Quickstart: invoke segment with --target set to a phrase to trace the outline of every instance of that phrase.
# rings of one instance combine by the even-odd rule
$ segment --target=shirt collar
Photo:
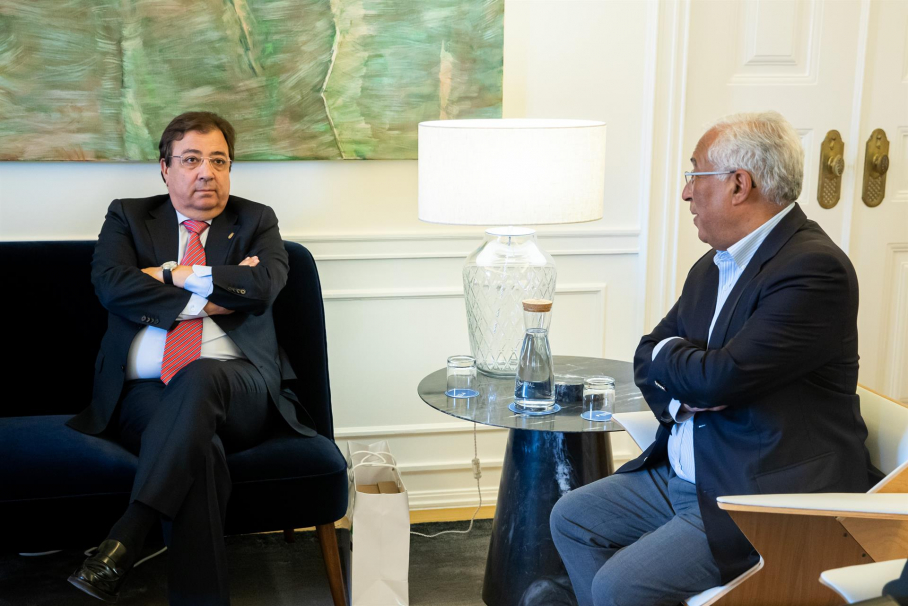
[[[174,209],[176,213],[178,220],[178,225],[182,225],[182,223],[188,220],[192,220],[190,218],[184,215],[175,209]],[[209,224],[207,225],[211,226],[212,220],[206,220],[202,222]]]
[[[740,269],[746,267],[758,248],[776,225],[793,209],[796,203],[792,202],[783,210],[775,215],[759,227],[737,242],[729,247],[727,251],[718,251],[713,261],[717,263],[730,257]]]

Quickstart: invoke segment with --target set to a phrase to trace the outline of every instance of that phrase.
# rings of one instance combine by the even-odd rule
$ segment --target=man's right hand
[[[210,301],[208,301],[204,307],[203,310],[208,316],[232,314],[235,310],[228,309],[218,305]]]

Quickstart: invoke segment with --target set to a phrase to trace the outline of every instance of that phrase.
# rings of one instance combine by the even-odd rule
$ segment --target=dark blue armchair
[[[106,312],[98,302],[90,282],[90,264],[94,241],[62,242],[2,242],[0,246],[8,290],[2,304],[7,350],[3,375],[7,385],[0,407],[0,532],[2,549],[14,552],[34,552],[72,547],[86,547],[100,542],[127,505],[138,459],[111,440],[83,435],[63,423],[89,403],[95,356],[106,327]],[[311,439],[288,434],[278,435],[254,448],[227,456],[233,487],[226,522],[228,535],[316,526],[335,606],[347,604],[334,523],[345,515],[347,504],[346,462],[334,443],[323,304],[317,269],[309,251],[297,243],[284,242],[290,258],[289,281],[273,306],[277,335],[299,379],[292,386],[312,420],[300,416],[301,423],[314,423],[319,435]]]

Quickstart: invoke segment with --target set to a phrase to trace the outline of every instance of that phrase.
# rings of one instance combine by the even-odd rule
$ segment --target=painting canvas
[[[501,116],[503,45],[503,0],[0,0],[0,160],[156,161],[159,135],[172,117],[187,110],[211,110],[231,120],[238,132],[237,159],[248,160],[334,159],[404,159],[416,157],[417,123],[429,119],[496,118]]]

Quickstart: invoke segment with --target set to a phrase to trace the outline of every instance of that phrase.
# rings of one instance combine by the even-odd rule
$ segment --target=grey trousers
[[[550,520],[553,540],[565,564],[580,606],[635,606],[676,605],[686,598],[720,584],[720,573],[708,546],[694,485],[677,477],[667,463],[655,468],[613,475],[572,491],[560,499],[553,509]]]

